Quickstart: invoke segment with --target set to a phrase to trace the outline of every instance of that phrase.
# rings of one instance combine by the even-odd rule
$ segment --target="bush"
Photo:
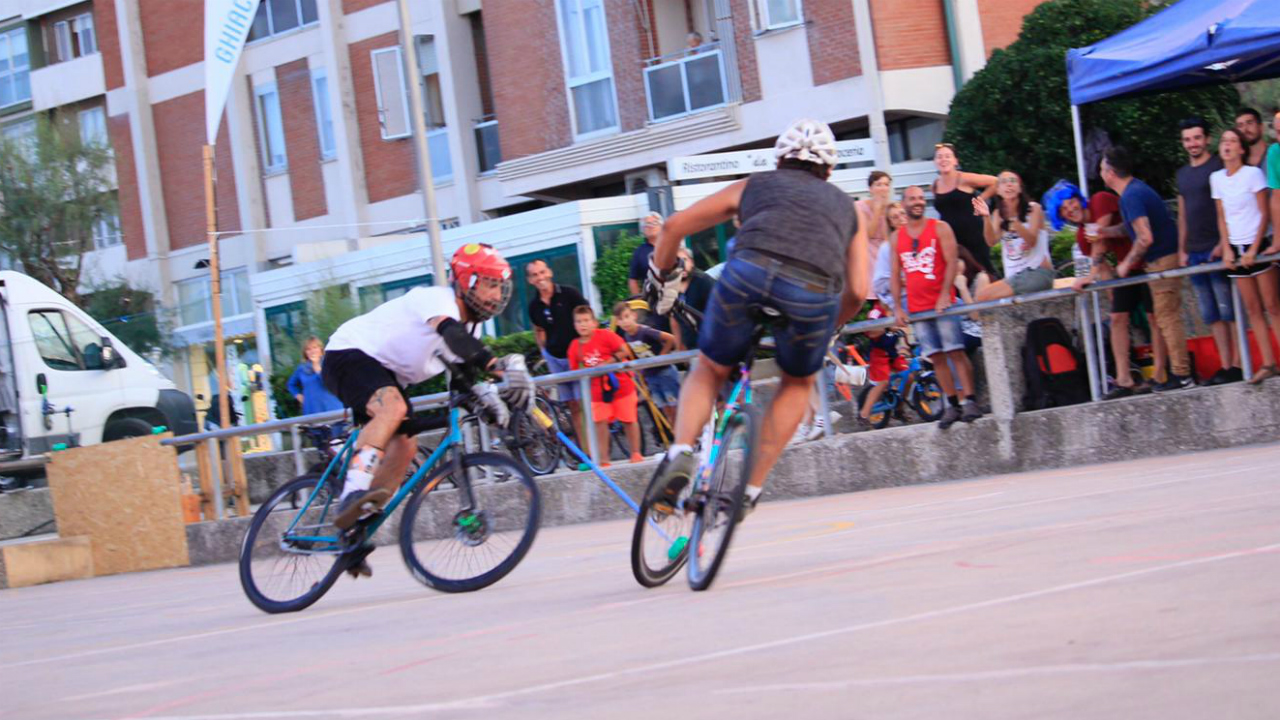
[[[636,248],[646,241],[641,235],[625,234],[597,259],[593,267],[593,275],[592,280],[601,295],[601,306],[606,315],[617,301],[625,299],[630,295],[627,282],[630,268],[631,258]]]
[[[1069,48],[1087,46],[1109,37],[1164,7],[1144,0],[1047,0],[1025,17],[1017,42],[993,54],[987,65],[962,88],[952,101],[945,139],[955,144],[965,170],[991,174],[1010,168],[1019,173],[1032,197],[1036,197],[1061,177],[1077,177],[1064,55]],[[1137,164],[1135,174],[1163,193],[1171,195],[1175,170],[1186,161],[1180,145],[1178,123],[1190,115],[1201,115],[1220,128],[1231,122],[1240,95],[1232,85],[1209,88],[1095,103],[1079,107],[1083,133],[1094,127],[1106,131],[1113,143],[1130,148]]]
[[[92,288],[89,293],[80,296],[85,311],[134,352],[144,356],[167,356],[172,350],[162,326],[153,293],[132,288],[122,282],[115,284]]]

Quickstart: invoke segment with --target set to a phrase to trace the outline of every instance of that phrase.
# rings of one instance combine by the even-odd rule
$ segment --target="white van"
[[[0,426],[0,458],[13,459],[40,454],[59,446],[81,446],[152,433],[154,427],[164,426],[176,435],[194,433],[197,428],[193,401],[154,367],[118,340],[81,309],[37,280],[16,271],[0,271]]]

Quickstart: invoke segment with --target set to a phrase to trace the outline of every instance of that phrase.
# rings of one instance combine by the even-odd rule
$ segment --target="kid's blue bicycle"
[[[354,572],[375,548],[375,535],[402,503],[406,504],[397,526],[389,526],[398,536],[402,557],[413,577],[431,588],[446,592],[467,592],[487,587],[507,575],[523,559],[534,541],[540,522],[540,495],[531,475],[521,463],[504,454],[464,452],[459,417],[465,394],[454,394],[446,417],[412,417],[406,430],[413,435],[447,427],[446,436],[381,511],[344,532],[334,527],[342,481],[355,450],[358,432],[353,432],[322,472],[303,475],[280,487],[257,511],[243,540],[239,561],[240,580],[248,599],[267,613],[297,612],[311,605],[326,593],[345,570]]]
[[[905,422],[904,407],[909,405],[924,422],[934,422],[940,419],[946,407],[945,396],[932,368],[926,368],[918,346],[914,346],[907,368],[892,373],[888,381],[888,386],[884,394],[872,407],[868,420],[872,427],[878,429],[886,427],[894,416]],[[868,384],[859,392],[856,408],[862,408],[873,385]]]

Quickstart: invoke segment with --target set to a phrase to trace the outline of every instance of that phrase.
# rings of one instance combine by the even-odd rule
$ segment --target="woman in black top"
[[[960,246],[968,249],[983,271],[993,280],[997,277],[985,242],[983,221],[974,212],[973,199],[977,197],[988,198],[994,193],[996,180],[994,176],[960,171],[955,147],[949,143],[941,143],[936,146],[934,160],[939,176],[933,183],[934,205],[942,220],[950,225]]]

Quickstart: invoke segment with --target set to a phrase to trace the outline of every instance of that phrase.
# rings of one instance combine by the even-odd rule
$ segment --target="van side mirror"
[[[47,393],[47,380],[44,373],[39,373],[36,377],[36,385],[38,394],[42,396]]]
[[[121,357],[118,352],[114,350],[110,338],[104,336],[101,339],[101,347],[100,352],[102,369],[107,370],[113,369],[120,366]]]

